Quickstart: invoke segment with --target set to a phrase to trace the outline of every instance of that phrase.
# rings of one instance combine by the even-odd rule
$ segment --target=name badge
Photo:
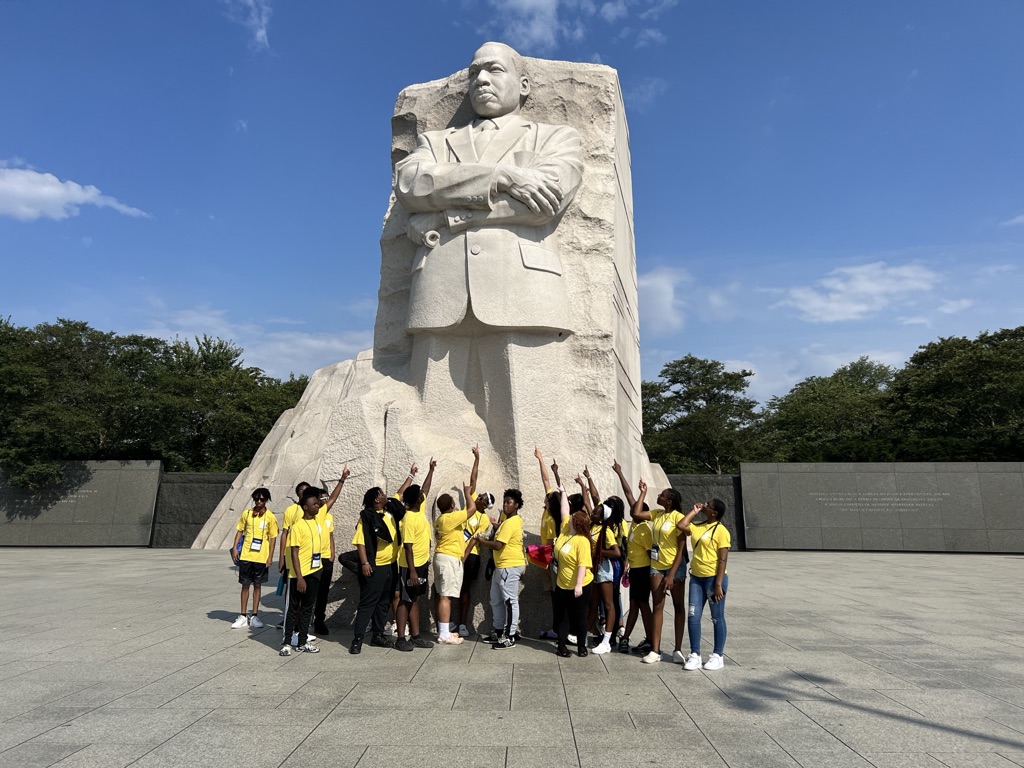
[[[250,543],[250,550],[256,552],[261,551],[263,540],[259,538],[253,538]]]
[[[312,560],[311,564],[313,569],[320,568],[321,566],[321,553],[313,553]]]
[[[258,526],[260,529],[264,529],[265,527],[265,521],[260,521]]]
[[[572,547],[571,543],[567,543],[559,550],[563,553],[567,554],[571,551]]]
[[[653,562],[658,560],[660,551],[659,547],[656,546],[651,548],[649,552],[650,558]]]

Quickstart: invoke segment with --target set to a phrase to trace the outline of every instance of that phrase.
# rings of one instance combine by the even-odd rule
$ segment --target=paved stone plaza
[[[202,766],[258,768],[276,766],[443,766],[447,768],[754,766],[953,768],[1024,765],[1024,557],[837,553],[734,553],[730,559],[729,630],[725,670],[688,672],[670,663],[643,666],[636,657],[616,654],[559,660],[550,644],[531,640],[512,650],[498,652],[479,642],[410,653],[367,647],[361,656],[348,656],[344,628],[320,642],[321,654],[278,657],[278,630],[230,630],[239,601],[236,577],[224,552],[129,549],[0,550],[4,596],[0,627],[0,767]],[[276,620],[281,599],[271,596],[266,617]],[[663,649],[672,647],[669,619]],[[712,627],[705,621],[705,656]]]

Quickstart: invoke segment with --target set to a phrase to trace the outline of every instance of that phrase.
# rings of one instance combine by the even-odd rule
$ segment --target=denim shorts
[[[609,558],[604,558],[596,569],[595,572],[595,582],[600,583],[611,582],[614,580],[613,569],[613,561]]]

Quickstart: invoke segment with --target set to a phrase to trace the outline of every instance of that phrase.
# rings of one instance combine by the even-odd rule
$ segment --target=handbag
[[[338,555],[337,559],[339,563],[344,569],[349,571],[354,574],[359,575],[361,567],[358,550],[351,550]]]

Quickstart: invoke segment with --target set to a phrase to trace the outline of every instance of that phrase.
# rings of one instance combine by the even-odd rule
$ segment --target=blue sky
[[[756,371],[750,393],[762,402],[808,376],[825,374],[862,355],[897,366],[928,340],[1024,325],[1024,45],[1024,2],[930,0],[859,3],[651,0],[491,0],[376,4],[281,0],[184,0],[147,4],[130,0],[0,0],[0,314],[26,326],[67,316],[106,330],[173,337],[209,333],[243,345],[247,362],[278,376],[309,372],[370,347],[379,271],[379,237],[390,185],[390,117],[400,88],[458,71],[483,40],[504,39],[526,55],[606,63],[620,71],[630,128],[645,379],[656,377],[663,363],[690,353]]]

